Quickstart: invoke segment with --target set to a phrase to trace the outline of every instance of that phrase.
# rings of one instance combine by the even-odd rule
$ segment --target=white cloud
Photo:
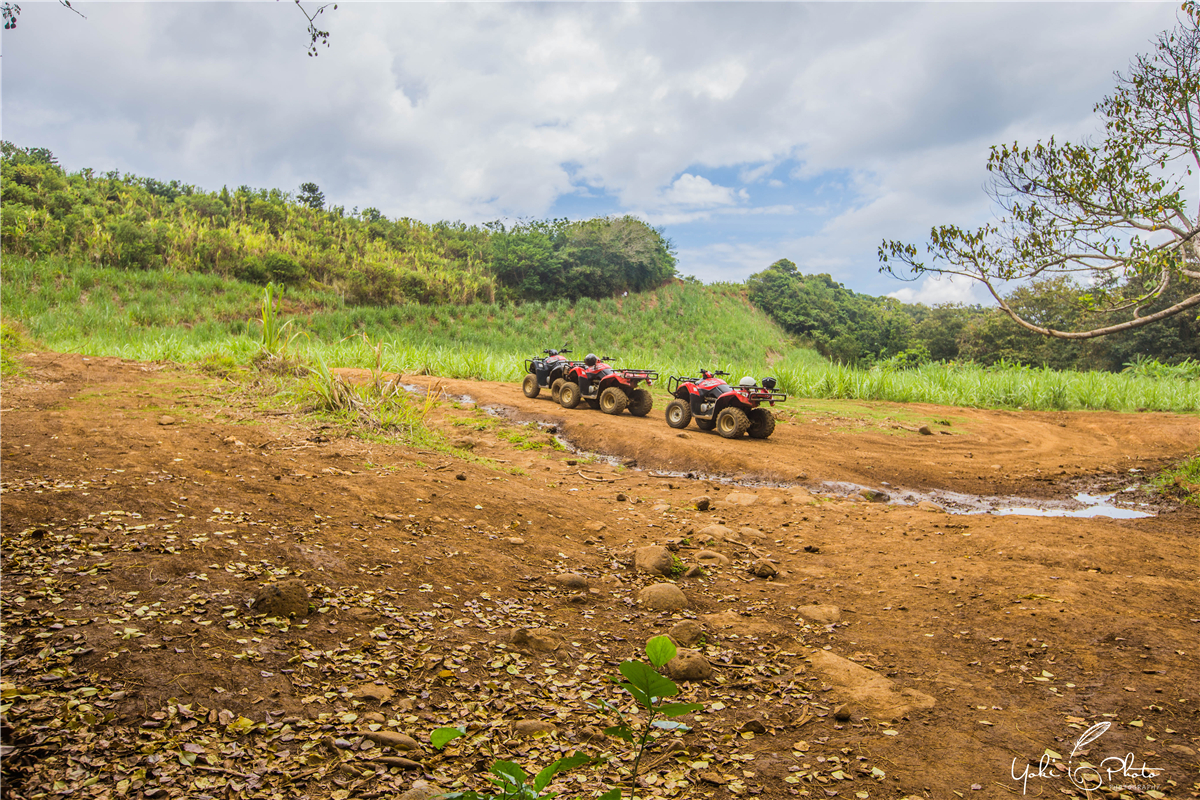
[[[918,303],[931,306],[939,304],[957,303],[966,305],[977,304],[989,304],[987,300],[982,299],[987,292],[981,291],[978,283],[963,277],[953,278],[949,276],[934,276],[930,275],[920,279],[915,288],[908,287],[892,292],[887,295],[906,303]]]
[[[548,216],[564,198],[605,197],[615,210],[663,224],[680,247],[682,273],[737,281],[785,256],[810,271],[827,271],[856,290],[883,293],[896,287],[876,274],[875,248],[884,237],[920,242],[934,223],[979,224],[992,213],[981,187],[988,144],[1015,139],[1076,138],[1094,130],[1091,107],[1153,34],[1173,23],[1173,4],[916,4],[810,3],[732,4],[344,3],[321,18],[333,37],[318,58],[306,58],[303,19],[290,3],[89,3],[86,21],[51,3],[24,3],[20,28],[4,34],[3,107],[6,140],[51,148],[68,168],[117,169],[214,188],[243,184],[289,188],[315,180],[332,203],[377,207],[390,216],[469,221]]]

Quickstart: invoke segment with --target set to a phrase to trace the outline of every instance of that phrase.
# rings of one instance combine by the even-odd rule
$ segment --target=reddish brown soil
[[[27,358],[28,374],[2,385],[3,685],[6,797],[390,797],[420,776],[447,787],[461,777],[472,787],[495,756],[539,767],[566,750],[624,753],[589,726],[604,725],[585,700],[622,698],[617,687],[597,681],[683,617],[702,622],[715,677],[684,685],[684,698],[706,704],[677,741],[651,750],[644,796],[987,797],[1083,793],[1055,766],[1035,774],[1047,748],[1067,761],[1084,730],[1112,723],[1072,764],[1129,755],[1123,772],[1107,761],[1102,794],[1200,797],[1200,513],[1161,501],[1153,518],[1128,520],[962,515],[825,494],[824,481],[1042,498],[1068,497],[1082,485],[1120,488],[1197,450],[1198,418],[1172,414],[1034,413],[846,403],[844,414],[788,412],[770,440],[733,440],[664,424],[662,396],[644,420],[526,399],[516,385],[406,377],[450,396],[432,408],[427,422],[473,457],[388,443],[315,420],[254,388],[166,366],[48,354]],[[659,580],[632,570],[633,547],[668,544],[685,567],[696,563],[702,529],[716,522],[738,533],[708,546],[731,559],[695,578],[675,577],[689,608],[675,615],[644,610],[635,602],[639,588]],[[422,740],[439,725],[466,724],[473,741],[421,754],[419,770],[388,769],[354,734],[372,721]],[[263,583],[299,577],[320,609],[288,625],[250,617],[245,602]],[[888,680],[895,697],[932,697],[893,718],[826,669],[814,650],[841,656]],[[579,797],[618,777],[613,761],[558,787]],[[508,724],[524,718],[553,721],[558,732],[531,740],[511,733]],[[510,642],[513,628],[538,628],[558,649],[540,651]],[[614,456],[621,465],[554,448],[551,435],[525,422],[544,422],[582,451]],[[591,590],[559,591],[547,578],[566,571],[584,575]],[[841,620],[827,625],[803,617],[809,605],[836,606]],[[770,581],[750,572],[763,557],[779,571]],[[382,702],[362,694],[373,681],[395,693]],[[849,700],[849,719],[836,720],[832,709]]]

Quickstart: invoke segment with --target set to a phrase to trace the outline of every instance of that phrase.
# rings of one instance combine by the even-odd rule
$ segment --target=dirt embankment
[[[451,397],[432,410],[429,423],[475,455],[470,460],[358,438],[261,404],[252,391],[169,367],[46,354],[29,359],[30,376],[2,386],[4,789],[13,798],[55,792],[84,797],[380,797],[407,789],[418,777],[447,788],[461,778],[473,786],[494,757],[512,758],[535,769],[573,748],[618,758],[575,773],[559,787],[580,797],[619,778],[623,746],[599,733],[606,723],[587,703],[621,696],[604,678],[658,632],[689,641],[688,620],[703,634],[692,645],[713,668],[706,678],[683,682],[684,698],[706,706],[648,754],[644,796],[992,797],[1086,792],[1076,767],[1112,756],[1100,792],[1198,796],[1200,660],[1200,515],[1191,507],[1158,506],[1154,517],[1126,520],[944,514],[935,509],[830,495],[826,482],[849,482],[902,495],[912,489],[1052,499],[1084,483],[1121,488],[1200,445],[1197,418],[1170,414],[1024,413],[847,403],[834,413],[791,402],[772,439],[735,441],[666,427],[659,406],[644,419],[559,408],[508,385],[412,378]],[[256,618],[245,605],[261,585],[299,580],[312,597],[312,613],[293,620]],[[639,599],[645,586],[665,581],[683,590],[684,608],[657,612]],[[635,570],[634,552],[651,544],[669,548],[668,576]],[[441,753],[427,745],[432,728],[462,724],[471,736]],[[555,433],[578,448],[615,457],[597,462],[554,446]],[[425,743],[421,751],[403,750],[401,732]],[[1099,737],[1071,755],[1085,730]],[[1047,749],[1062,758],[1038,770]]]

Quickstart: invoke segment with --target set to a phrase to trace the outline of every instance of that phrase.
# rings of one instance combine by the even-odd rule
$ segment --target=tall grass
[[[702,368],[727,370],[736,377],[776,375],[782,390],[801,397],[929,403],[955,406],[1059,410],[1072,409],[1200,411],[1200,382],[1182,373],[1139,369],[1120,374],[1060,372],[1025,367],[927,364],[905,370],[884,365],[866,369],[828,363],[812,350],[800,348],[747,300],[740,285],[705,286],[685,283],[622,298],[522,304],[416,305],[349,308],[335,291],[291,290],[272,301],[272,324],[281,328],[289,322],[308,336],[292,340],[291,357],[305,363],[496,381],[516,381],[522,376],[523,360],[548,347],[570,346],[578,357],[589,351],[613,358],[613,365],[656,369],[663,375],[694,375]],[[174,272],[128,272],[58,261],[5,258],[3,265],[3,315],[19,321],[32,339],[55,351],[191,363],[221,358],[250,362],[262,348],[262,328],[248,321],[262,317],[263,289],[210,275]]]

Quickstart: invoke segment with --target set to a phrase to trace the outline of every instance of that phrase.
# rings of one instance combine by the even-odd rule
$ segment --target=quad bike
[[[771,435],[775,427],[775,418],[771,411],[759,404],[766,402],[772,406],[787,399],[786,394],[774,391],[777,384],[775,378],[765,378],[761,387],[753,377],[744,377],[737,386],[731,386],[719,376],[728,376],[727,372],[702,370],[701,378],[670,376],[668,390],[675,398],[666,407],[666,419],[669,426],[678,429],[684,428],[694,419],[700,430],[715,430],[724,438],[737,438],[747,432],[751,438],[764,439]]]
[[[569,349],[564,348],[559,350],[551,349],[542,350],[546,357],[536,357],[524,361],[526,373],[522,385],[523,393],[531,399],[538,397],[542,389],[550,388],[552,398],[557,402],[565,371],[573,365],[583,363],[569,361],[564,354],[571,353]]]
[[[612,369],[606,362],[609,357],[599,358],[589,353],[583,362],[577,362],[565,372],[564,381],[559,390],[559,402],[564,408],[573,409],[585,400],[591,408],[598,409],[607,414],[616,415],[627,409],[634,416],[642,417],[649,413],[653,405],[652,395],[648,388],[658,377],[657,371],[641,369]],[[637,386],[642,381],[646,382],[646,387]]]

